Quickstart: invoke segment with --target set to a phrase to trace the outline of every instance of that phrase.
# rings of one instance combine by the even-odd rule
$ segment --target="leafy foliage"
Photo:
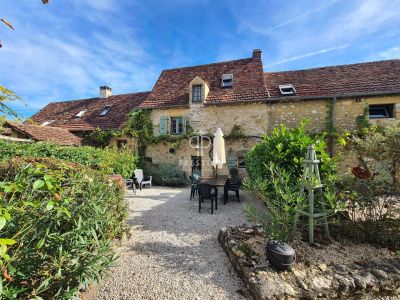
[[[305,206],[306,200],[305,195],[300,190],[299,186],[291,183],[295,181],[292,174],[283,169],[270,164],[267,169],[269,173],[269,182],[261,178],[257,178],[246,182],[246,186],[255,192],[265,203],[268,209],[267,215],[262,220],[264,232],[268,238],[284,241],[291,241],[296,231],[294,224],[296,212]],[[246,205],[246,212],[249,219],[253,222],[258,221],[255,209],[252,206]]]
[[[265,232],[269,237],[289,241],[293,238],[296,230],[294,226],[295,214],[300,209],[304,209],[307,204],[306,197],[301,191],[301,179],[303,172],[303,161],[307,151],[307,147],[311,144],[315,145],[318,157],[321,161],[321,174],[325,189],[324,196],[329,204],[327,208],[334,209],[338,205],[332,191],[336,178],[335,163],[325,151],[326,144],[322,136],[312,136],[306,132],[305,128],[306,122],[303,120],[298,128],[288,129],[282,125],[276,128],[270,135],[266,134],[261,142],[253,147],[246,155],[246,167],[249,177],[245,184],[250,189],[260,196],[267,206],[269,211],[268,215],[261,219],[265,226]],[[253,218],[254,209],[247,207],[248,216]]]
[[[140,157],[144,157],[146,148],[148,144],[150,144],[153,138],[153,125],[151,119],[151,111],[148,109],[138,109],[140,110],[135,110],[130,113],[128,122],[123,130],[123,134],[133,138],[137,139],[138,143],[138,149]]]
[[[236,139],[245,138],[246,136],[243,129],[240,125],[235,124],[232,128],[231,132],[227,135],[224,137],[227,139]]]
[[[302,175],[303,167],[303,160],[307,151],[307,146],[313,144],[321,161],[321,168],[322,176],[333,176],[335,164],[333,160],[326,151],[326,143],[323,136],[312,136],[306,132],[305,128],[307,121],[303,120],[297,128],[288,129],[283,125],[275,128],[271,134],[266,134],[261,142],[252,148],[246,155],[246,168],[251,179],[254,180],[258,178],[268,179],[271,174],[266,164],[272,163],[277,167],[286,171],[292,174],[294,179],[298,178]]]
[[[154,175],[154,182],[161,185],[172,186],[179,186],[184,184],[185,182],[184,176],[184,172],[177,166],[173,164],[160,164],[156,169]]]
[[[90,282],[99,280],[115,259],[109,242],[114,238],[123,235],[126,230],[127,207],[120,187],[97,172],[79,165],[46,158],[38,159],[14,159],[0,165],[0,192],[1,202],[0,210],[1,240],[2,296],[8,299],[70,299],[75,297],[80,287],[86,287]]]
[[[387,246],[395,250],[400,249],[400,180],[399,176],[400,170],[400,124],[396,124],[382,128],[372,126],[364,129],[362,138],[355,138],[351,146],[357,152],[359,163],[354,169],[360,169],[365,170],[365,174],[370,175],[364,177],[349,175],[343,176],[339,182],[339,187],[343,192],[339,196],[348,202],[349,214],[350,222],[346,222],[342,229],[348,235],[385,246]]]
[[[82,137],[84,146],[85,145],[87,145],[91,146],[104,148],[108,146],[110,141],[113,137],[121,135],[120,131],[118,130],[113,129],[107,130],[103,130],[98,128],[94,130],[95,131],[85,133]]]
[[[0,85],[0,114],[9,115],[16,117],[18,117],[18,114],[5,103],[7,102],[22,102],[21,98],[17,96],[14,92],[4,87],[5,86]]]
[[[82,147],[62,146],[41,142],[29,144],[15,143],[11,143],[0,140],[0,161],[9,159],[13,157],[51,157],[65,160],[81,164],[98,170],[105,174],[120,174],[125,178],[131,177],[136,166],[138,159],[137,155],[127,150],[123,150],[119,151],[115,149],[103,149],[86,146]]]

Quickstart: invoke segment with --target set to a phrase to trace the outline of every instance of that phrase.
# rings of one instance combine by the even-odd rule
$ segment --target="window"
[[[385,118],[393,118],[394,116],[394,104],[387,104],[383,105],[369,105],[369,117],[370,119]]]
[[[83,110],[79,112],[76,116],[77,117],[82,117],[86,112],[86,110]]]
[[[54,122],[56,121],[54,120],[49,120],[51,121],[46,121],[41,124],[40,126],[47,126],[53,123]]]
[[[192,88],[192,102],[201,102],[202,100],[202,85],[193,85]]]
[[[113,107],[110,105],[107,106],[106,105],[100,113],[99,116],[106,116],[111,109]]]
[[[233,74],[223,74],[222,77],[222,87],[232,87],[233,85]]]
[[[172,117],[171,120],[171,134],[176,135],[182,135],[184,131],[184,129],[183,118],[179,117]]]
[[[279,89],[281,94],[284,95],[295,95],[296,93],[296,91],[293,85],[291,84],[287,84],[283,85],[279,85]]]

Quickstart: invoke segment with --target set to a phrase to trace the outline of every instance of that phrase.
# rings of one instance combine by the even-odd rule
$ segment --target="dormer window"
[[[202,102],[202,85],[193,85],[192,88],[192,102]]]
[[[113,106],[109,105],[107,107],[106,105],[100,113],[99,116],[106,116],[108,114],[112,107]]]
[[[233,85],[233,74],[223,74],[222,77],[222,87],[232,87]]]
[[[284,95],[295,95],[296,93],[296,91],[293,85],[291,84],[287,84],[283,85],[279,85],[279,89],[281,94]]]
[[[79,118],[83,116],[86,112],[88,110],[84,110],[80,111],[77,115],[76,113],[76,117],[80,117]]]
[[[56,121],[54,120],[49,120],[51,121],[46,121],[41,124],[40,126],[47,126],[53,123],[54,122]]]

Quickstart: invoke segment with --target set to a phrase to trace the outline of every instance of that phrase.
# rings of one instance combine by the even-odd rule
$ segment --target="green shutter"
[[[187,134],[186,133],[186,127],[187,121],[185,117],[182,117],[183,131],[183,135]]]
[[[167,134],[168,132],[168,117],[166,116],[160,116],[160,134],[163,135]]]

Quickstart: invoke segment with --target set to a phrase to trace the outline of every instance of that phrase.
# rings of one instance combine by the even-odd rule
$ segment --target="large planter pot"
[[[293,248],[289,245],[280,241],[272,240],[268,242],[266,248],[266,255],[269,262],[275,269],[280,270],[290,270],[294,264],[296,259],[295,252]]]

